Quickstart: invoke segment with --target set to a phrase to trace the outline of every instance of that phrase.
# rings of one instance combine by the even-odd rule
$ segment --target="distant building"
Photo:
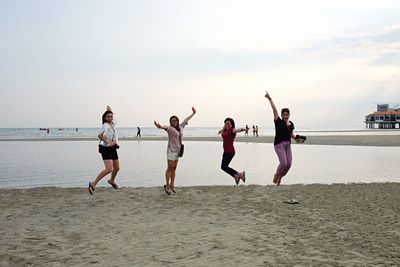
[[[373,113],[366,116],[365,122],[366,124],[366,128],[370,128],[375,129],[375,128],[382,129],[400,129],[400,108],[389,108],[389,104],[380,104],[382,105],[377,105],[377,111]]]

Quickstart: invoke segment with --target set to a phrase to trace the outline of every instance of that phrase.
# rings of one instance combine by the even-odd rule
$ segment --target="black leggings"
[[[235,155],[235,153],[229,153],[225,152],[224,151],[221,165],[221,169],[233,177],[238,173],[237,171],[229,167],[229,165]]]

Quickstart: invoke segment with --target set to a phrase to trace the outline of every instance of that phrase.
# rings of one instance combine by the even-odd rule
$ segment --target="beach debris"
[[[299,201],[295,199],[289,199],[282,201],[287,204],[299,204]]]

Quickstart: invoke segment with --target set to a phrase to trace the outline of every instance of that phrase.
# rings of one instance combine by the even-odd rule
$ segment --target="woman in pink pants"
[[[297,143],[298,142],[304,143],[305,137],[299,136],[293,134],[294,126],[293,122],[289,121],[290,113],[289,108],[283,108],[281,111],[281,118],[279,117],[278,112],[274,103],[272,99],[267,92],[265,96],[269,101],[272,108],[274,117],[275,131],[274,148],[279,160],[279,164],[276,172],[273,179],[274,184],[279,186],[283,177],[287,174],[292,164],[291,138],[295,139]]]

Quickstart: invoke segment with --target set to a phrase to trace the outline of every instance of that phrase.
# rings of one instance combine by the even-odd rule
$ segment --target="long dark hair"
[[[102,116],[102,124],[103,124],[108,121],[106,121],[106,116],[111,113],[112,114],[114,113],[111,111],[105,111]]]
[[[236,128],[235,127],[235,123],[233,119],[231,118],[226,118],[224,121],[225,124],[228,120],[231,124],[232,125],[232,129]],[[236,136],[236,132],[234,135]],[[226,130],[227,129],[223,130],[226,131]]]
[[[235,123],[233,119],[231,118],[226,118],[224,121],[225,124],[227,121],[230,121],[232,125],[232,128],[235,128]]]
[[[181,130],[181,129],[179,125],[179,118],[175,115],[174,115],[170,117],[169,121],[171,126],[174,127],[179,133]],[[172,119],[176,119],[178,121],[178,125],[177,126],[173,126],[171,125],[171,121]]]

